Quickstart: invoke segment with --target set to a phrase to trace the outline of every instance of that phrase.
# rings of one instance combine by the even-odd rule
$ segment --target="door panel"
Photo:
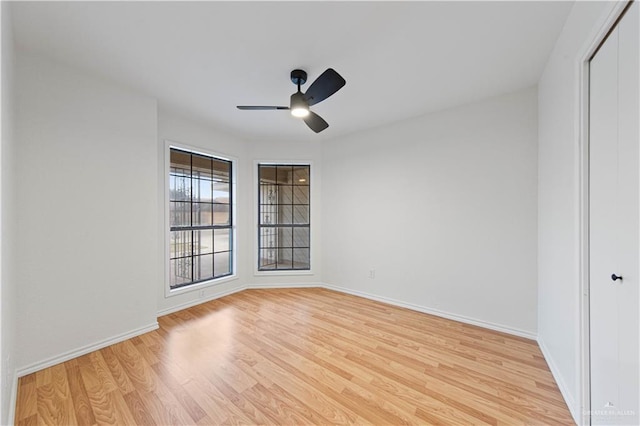
[[[639,5],[634,3],[592,60],[590,65],[590,243],[590,333],[591,419],[593,424],[640,424],[640,352],[638,348],[640,337],[640,295],[638,290],[640,270],[640,153],[639,110],[640,94],[639,85],[640,75],[639,58],[640,54]],[[623,276],[622,280],[612,281],[611,274]]]
[[[618,372],[617,363],[618,356],[617,285],[611,281],[611,273],[621,274],[617,262],[617,232],[611,232],[617,229],[618,196],[617,191],[618,171],[617,114],[618,32],[616,29],[591,61],[590,70],[591,81],[590,90],[590,145],[589,150],[590,164],[590,251],[591,383],[591,407],[593,411],[609,409],[605,407],[618,405]]]
[[[619,261],[625,270],[621,272],[624,276],[623,284],[618,287],[618,316],[620,331],[618,376],[622,377],[619,390],[619,405],[623,411],[622,416],[627,424],[640,424],[638,404],[640,390],[639,375],[640,352],[638,351],[639,321],[638,303],[640,296],[638,291],[640,266],[639,261],[638,237],[640,233],[639,186],[639,116],[639,89],[640,69],[638,65],[640,54],[638,15],[640,5],[635,1],[619,24],[618,57],[618,139],[620,155],[619,162],[619,185],[620,200],[619,223]],[[635,410],[635,416],[630,412]]]

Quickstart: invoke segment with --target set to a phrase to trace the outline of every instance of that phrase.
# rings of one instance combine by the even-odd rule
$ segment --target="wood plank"
[[[96,424],[96,421],[86,389],[84,385],[77,360],[73,359],[65,363],[66,372],[70,390],[74,403],[76,417],[79,424],[88,425]]]
[[[109,392],[106,392],[97,374],[93,365],[89,362],[79,362],[79,367],[81,379],[85,387],[94,416],[97,424],[104,425],[117,425],[120,418],[122,417],[112,399]]]
[[[213,390],[213,385],[206,383],[201,383],[200,381],[194,380],[182,385],[185,390],[193,399],[206,413],[205,417],[210,419],[212,423],[210,424],[225,424],[230,415],[229,410],[225,408],[227,407],[229,402],[220,398],[218,390]]]
[[[96,351],[88,354],[89,359],[93,366],[103,387],[104,387],[105,392],[111,392],[117,389],[118,386],[110,371],[108,366],[104,359],[103,355],[103,351]]]
[[[168,369],[164,369],[158,364],[154,364],[152,367],[160,381],[165,385],[179,403],[186,411],[191,418],[196,422],[197,422],[207,415],[200,406],[174,377]]]
[[[148,364],[137,350],[134,344],[130,341],[126,341],[111,346],[114,354],[119,361],[128,378],[136,389],[140,389],[151,393],[155,390],[156,384],[152,375],[151,370]]]
[[[50,425],[73,424],[77,424],[73,402],[66,376],[66,370],[62,363],[50,368],[50,382],[41,386],[37,386],[37,413],[44,423]]]
[[[17,404],[15,417],[18,421],[32,417],[37,413],[37,389],[35,380],[28,382],[24,382],[20,378],[17,394]]]
[[[38,424],[38,418],[37,414],[33,414],[33,415],[21,419],[16,422],[16,426],[37,426]]]
[[[135,390],[135,389],[120,362],[114,353],[111,347],[107,347],[101,350],[104,360],[117,386],[123,394],[126,394]]]
[[[133,391],[128,393],[123,396],[126,404],[134,419],[136,424],[141,425],[152,425],[157,423],[149,413],[144,403],[140,397],[137,391]]]

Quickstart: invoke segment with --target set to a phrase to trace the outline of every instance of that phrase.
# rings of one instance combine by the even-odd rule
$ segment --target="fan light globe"
[[[309,111],[308,104],[304,98],[304,96],[300,91],[291,95],[291,99],[290,106],[291,114],[295,117],[305,117],[309,115]]]
[[[297,107],[293,109],[291,109],[291,114],[295,117],[301,118],[309,115],[309,111],[307,108],[303,107]]]

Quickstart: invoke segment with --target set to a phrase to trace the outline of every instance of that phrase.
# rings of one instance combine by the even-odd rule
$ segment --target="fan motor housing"
[[[291,72],[291,80],[294,84],[298,85],[302,85],[306,83],[307,79],[307,74],[304,70],[296,69]]]

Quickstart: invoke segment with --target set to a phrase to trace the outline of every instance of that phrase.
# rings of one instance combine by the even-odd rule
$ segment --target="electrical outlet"
[[[375,279],[375,269],[371,269],[370,271],[369,269],[369,274],[368,278],[373,279]]]

